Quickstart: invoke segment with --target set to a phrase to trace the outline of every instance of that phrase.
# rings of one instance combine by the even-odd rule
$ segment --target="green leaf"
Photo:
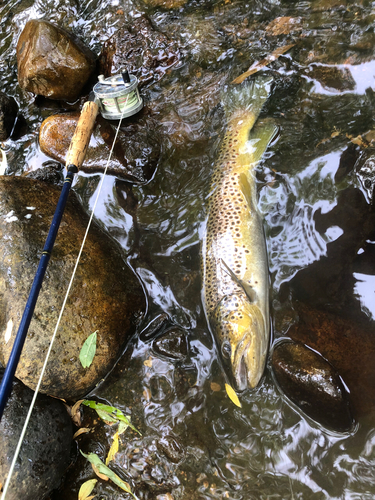
[[[128,427],[128,424],[124,423],[125,422],[120,421],[118,427],[118,435],[120,435],[124,433]]]
[[[137,500],[139,499],[135,496],[132,492],[128,483],[124,481],[118,476],[108,467],[103,463],[97,455],[93,453],[85,454],[80,450],[81,454],[91,463],[94,465],[101,474],[105,474],[108,478],[123,490],[130,494]]]
[[[124,415],[122,411],[112,406],[102,404],[92,400],[85,400],[81,403],[95,410],[98,414],[100,418],[105,421],[111,423],[118,422],[122,422],[128,426],[136,432],[141,435],[141,434],[132,424],[129,416]],[[122,432],[125,430],[123,428]]]
[[[83,345],[80,352],[79,357],[81,363],[83,367],[84,368],[88,368],[91,364],[95,355],[96,351],[97,333],[97,331],[96,331],[90,335],[86,340]]]

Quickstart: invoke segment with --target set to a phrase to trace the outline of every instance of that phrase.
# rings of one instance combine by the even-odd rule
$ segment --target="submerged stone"
[[[356,174],[359,179],[364,190],[366,192],[368,201],[372,204],[374,203],[375,179],[375,149],[372,145],[372,147],[365,150],[360,156],[355,166],[355,170]]]
[[[287,397],[309,416],[326,427],[341,432],[349,431],[353,425],[353,420],[350,409],[348,396],[339,376],[331,365],[321,356],[304,345],[299,343],[289,342],[281,342],[275,348],[272,355],[272,363],[277,382]]]
[[[186,358],[188,351],[188,347],[185,332],[178,328],[172,328],[165,332],[158,338],[153,342],[153,349],[156,354],[160,355],[172,360],[182,360]]]
[[[51,491],[59,486],[62,477],[70,462],[70,454],[73,432],[70,418],[62,402],[44,395],[38,395],[19,455],[6,497],[9,500],[43,500]],[[34,393],[16,378],[13,383],[13,388],[0,423],[0,482],[3,486],[6,480],[22,428]],[[0,381],[4,371],[0,370]]]
[[[49,22],[41,20],[30,20],[26,25],[19,38],[17,45],[18,79],[20,86],[25,90],[54,99],[63,99],[72,102],[78,98],[83,87],[95,69],[95,56],[78,38]]]
[[[349,69],[347,68],[342,68],[332,65],[321,65],[311,64],[306,72],[307,76],[319,82],[325,90],[335,90],[339,92],[352,91],[356,88],[356,83]]]
[[[122,352],[125,345],[134,332],[137,324],[145,312],[146,304],[142,287],[137,277],[125,262],[117,245],[93,223],[86,242],[52,351],[42,384],[41,391],[60,398],[75,400],[87,393],[106,375]],[[0,181],[0,277],[0,362],[5,365],[9,357],[19,324],[60,193],[60,188],[28,178],[4,177]],[[56,323],[87,225],[88,217],[75,197],[71,192],[56,241],[16,373],[18,378],[33,389],[36,385],[48,346]],[[79,360],[80,351],[85,340],[95,330],[98,336],[96,354],[89,368],[83,368]]]
[[[0,92],[0,140],[5,141],[10,135],[13,129],[17,116],[18,110],[18,106],[16,102],[13,97],[8,96],[2,92]]]
[[[155,134],[158,126],[153,119],[140,118],[136,123],[125,122],[120,130],[115,144],[111,161],[108,167],[107,173],[132,182],[146,182],[150,180],[155,171],[160,155],[160,144]],[[53,115],[43,121],[39,134],[39,142],[42,152],[61,163],[65,163],[65,159],[71,140],[79,119],[79,113],[66,113],[57,115]],[[115,136],[115,130],[109,122],[99,116],[81,170],[88,173],[101,172],[105,169]]]
[[[329,363],[333,365],[343,379],[350,392],[350,399],[355,419],[375,411],[375,362],[375,339],[373,326],[369,324],[362,324],[358,321],[320,310],[300,302],[295,302],[294,306],[298,314],[299,320],[288,331],[289,336],[296,342],[301,342],[320,353]]]
[[[105,43],[99,58],[99,67],[101,72],[107,77],[118,73],[125,67],[143,83],[160,80],[163,75],[180,60],[180,54],[177,44],[171,40],[164,34],[153,27],[149,19],[145,16],[141,16],[133,21],[132,25],[120,29],[110,38]]]

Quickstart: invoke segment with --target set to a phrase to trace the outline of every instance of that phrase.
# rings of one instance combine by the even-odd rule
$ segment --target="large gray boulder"
[[[42,392],[61,398],[75,400],[88,392],[107,374],[121,353],[126,343],[133,334],[146,309],[146,303],[142,287],[137,277],[124,261],[117,245],[94,224],[90,230],[81,258],[42,384]],[[60,193],[60,188],[35,180],[17,177],[5,177],[0,180],[0,362],[5,366],[9,357],[23,311]],[[41,368],[59,313],[85,231],[88,218],[72,192],[71,193],[63,218],[16,374],[19,379],[31,388],[35,388]],[[79,360],[79,353],[86,338],[94,331],[98,332],[97,349],[93,362],[89,368],[83,368]]]

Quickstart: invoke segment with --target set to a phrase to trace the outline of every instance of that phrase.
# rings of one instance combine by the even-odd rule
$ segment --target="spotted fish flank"
[[[226,94],[224,103],[229,123],[213,172],[208,207],[208,216],[202,254],[203,296],[206,315],[213,333],[218,342],[233,385],[239,391],[257,386],[264,370],[269,340],[268,270],[266,249],[261,218],[257,209],[255,169],[269,143],[276,134],[277,128],[271,120],[256,122],[261,109],[268,96],[270,85],[270,79],[262,77],[241,89]]]

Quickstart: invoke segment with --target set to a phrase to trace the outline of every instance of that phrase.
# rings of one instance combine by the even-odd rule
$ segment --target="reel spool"
[[[143,101],[139,94],[138,87],[138,79],[126,71],[119,75],[115,75],[105,79],[103,75],[98,76],[99,82],[94,86],[93,91],[95,95],[95,100],[98,104],[102,115],[105,119],[116,120],[134,115],[142,109],[143,105]]]

